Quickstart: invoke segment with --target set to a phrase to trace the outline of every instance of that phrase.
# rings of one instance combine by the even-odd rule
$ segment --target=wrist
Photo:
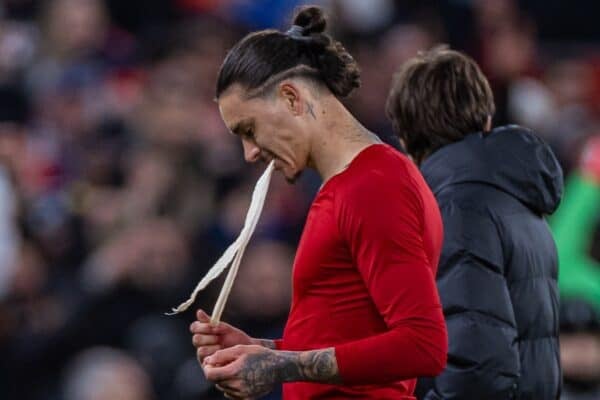
[[[335,353],[333,349],[323,349],[325,350],[303,351],[273,351],[278,362],[274,370],[277,380],[282,383],[299,381],[323,383],[336,384],[341,382],[338,371],[337,362],[335,358]]]
[[[274,367],[273,374],[278,383],[286,383],[302,381],[308,381],[307,377],[303,374],[301,356],[302,352],[289,351],[273,350],[275,357],[278,361],[276,366]]]
[[[250,338],[250,342],[252,345],[256,345],[264,347],[272,350],[276,350],[276,346],[274,340],[268,339],[267,339]]]

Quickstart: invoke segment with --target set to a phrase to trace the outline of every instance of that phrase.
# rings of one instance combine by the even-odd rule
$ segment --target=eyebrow
[[[232,133],[239,136],[240,135],[246,131],[250,129],[254,129],[255,123],[255,122],[254,118],[247,118],[238,122],[231,127],[230,130]]]

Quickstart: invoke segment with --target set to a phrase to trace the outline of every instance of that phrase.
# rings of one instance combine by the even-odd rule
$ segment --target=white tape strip
[[[232,243],[198,284],[187,301],[174,308],[172,313],[167,314],[172,315],[185,311],[195,300],[198,293],[206,287],[209,283],[220,275],[233,260],[233,264],[228,274],[212,314],[212,318],[213,322],[218,322],[223,311],[226,302],[234,282],[240,262],[246,247],[255,229],[264,205],[274,167],[274,163],[272,160],[263,174],[258,180],[253,192],[250,206],[241,232],[237,239]]]

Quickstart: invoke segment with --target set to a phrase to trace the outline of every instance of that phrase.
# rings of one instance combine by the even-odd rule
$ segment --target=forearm
[[[366,384],[385,384],[401,380],[410,379],[422,376],[435,376],[445,368],[448,342],[446,330],[440,310],[440,321],[413,321],[387,332],[336,346],[336,359],[338,363],[339,373],[345,384],[357,385]]]
[[[304,382],[327,383],[331,384],[342,383],[339,375],[334,348],[309,351],[275,351],[271,352],[266,356],[262,354],[254,356],[252,354],[248,359],[248,366],[255,374],[260,375],[261,371],[272,375],[273,381],[281,383],[302,381]]]
[[[332,384],[341,383],[334,348],[300,352],[285,351],[281,351],[283,357],[288,359],[286,374],[283,378],[282,382],[286,382],[301,381]]]
[[[276,350],[277,348],[275,341],[271,339],[263,339],[251,338],[251,344],[261,346],[272,350]]]

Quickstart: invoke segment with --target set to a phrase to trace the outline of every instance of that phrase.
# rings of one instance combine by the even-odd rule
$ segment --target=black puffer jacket
[[[561,168],[549,147],[529,131],[517,126],[500,127],[487,134],[471,134],[461,141],[445,146],[428,157],[422,165],[422,172],[438,201],[444,221],[444,244],[437,279],[449,333],[449,352],[447,369],[434,380],[421,382],[420,391],[425,384],[426,400],[472,399],[483,400],[508,399],[552,400],[558,398],[561,385],[558,336],[559,320],[559,297],[557,285],[558,260],[555,245],[544,215],[554,212],[562,196],[563,180]]]

